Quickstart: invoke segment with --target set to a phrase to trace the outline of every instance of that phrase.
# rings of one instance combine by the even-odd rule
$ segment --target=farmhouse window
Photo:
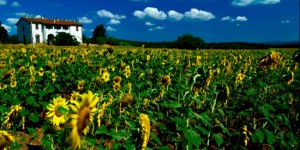
[[[56,29],[61,29],[61,26],[60,25],[56,25],[55,28]]]
[[[46,29],[52,29],[54,27],[51,25],[46,25]]]
[[[62,28],[66,30],[70,28],[68,26],[64,26],[64,27]]]
[[[38,24],[35,24],[36,28],[37,31],[39,28]]]
[[[22,31],[26,30],[25,29],[24,25],[22,25]]]
[[[78,26],[76,26],[76,31],[78,31]]]

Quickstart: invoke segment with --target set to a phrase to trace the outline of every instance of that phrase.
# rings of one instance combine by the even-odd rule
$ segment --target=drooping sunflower
[[[68,103],[64,97],[63,99],[60,95],[60,97],[54,98],[53,103],[54,104],[50,104],[47,106],[48,112],[46,113],[47,117],[52,123],[54,127],[59,129],[59,126],[65,123],[67,119],[67,115],[65,114],[61,114],[59,111],[60,107],[61,108],[68,110],[69,109],[68,104]]]
[[[140,114],[139,117],[140,122],[142,129],[142,148],[140,149],[144,150],[146,149],[148,141],[149,141],[150,133],[150,121],[148,117],[148,115],[144,114]]]
[[[5,150],[8,145],[14,141],[14,137],[10,134],[5,131],[0,131],[0,148],[1,150]]]
[[[19,105],[14,105],[16,106],[12,106],[10,110],[6,115],[4,118],[5,118],[5,121],[3,122],[4,128],[5,126],[8,130],[13,124],[13,120],[12,120],[16,115],[18,113],[22,110],[22,107]]]
[[[68,138],[72,148],[73,149],[81,148],[81,138],[82,134],[86,135],[89,130],[89,126],[94,123],[93,122],[94,115],[97,110],[96,105],[99,101],[99,97],[95,96],[91,91],[88,91],[88,93],[85,93],[81,95],[80,94],[81,100],[80,102],[76,101],[72,101],[70,106],[69,106],[73,112],[74,113],[69,114],[69,119],[70,119],[67,125],[66,126],[67,128],[71,128],[71,132]]]

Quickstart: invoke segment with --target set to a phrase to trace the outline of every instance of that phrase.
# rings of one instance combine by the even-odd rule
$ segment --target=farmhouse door
[[[49,43],[53,43],[54,41],[54,35],[52,34],[50,34],[49,33],[48,38]]]
[[[36,43],[40,43],[40,35],[38,34],[35,35],[36,41]]]

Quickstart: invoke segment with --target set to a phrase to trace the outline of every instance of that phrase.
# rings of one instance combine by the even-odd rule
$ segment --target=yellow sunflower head
[[[54,104],[50,104],[47,106],[48,112],[46,113],[47,117],[52,123],[55,128],[59,128],[59,126],[65,123],[67,118],[67,114],[63,114],[62,111],[67,111],[69,110],[68,103],[64,97],[63,99],[60,95],[60,97],[54,98],[53,103]]]
[[[84,82],[85,84],[84,80],[80,80],[78,83],[77,90],[83,90],[84,86]]]
[[[0,149],[4,149],[6,147],[11,143],[14,141],[14,137],[5,131],[0,131]]]
[[[69,106],[73,112],[74,113],[69,114],[69,118],[70,120],[66,126],[67,128],[71,128],[71,132],[68,138],[72,148],[74,149],[81,148],[81,138],[82,134],[86,135],[88,133],[90,124],[93,124],[93,121],[94,115],[97,110],[96,106],[99,101],[99,97],[94,95],[91,91],[87,91],[89,92],[84,94],[80,95],[80,102],[76,101],[72,101],[70,106]]]
[[[104,81],[104,82],[108,82],[110,80],[109,76],[110,78],[110,75],[108,71],[105,71],[104,73],[103,71],[102,78]]]

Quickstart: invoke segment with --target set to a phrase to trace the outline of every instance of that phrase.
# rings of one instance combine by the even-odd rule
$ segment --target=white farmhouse
[[[53,42],[55,36],[60,32],[64,32],[68,33],[72,35],[76,38],[78,42],[82,43],[82,25],[74,21],[68,20],[52,19],[52,20],[44,18],[33,18],[21,17],[19,21],[16,23],[17,27],[18,39],[21,43],[22,42],[26,41],[28,43],[47,43],[48,41]]]

